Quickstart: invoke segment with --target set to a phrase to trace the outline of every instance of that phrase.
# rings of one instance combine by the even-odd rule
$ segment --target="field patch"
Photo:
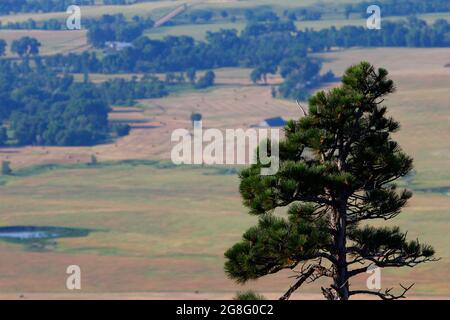
[[[118,292],[129,293],[142,292],[142,297],[153,292],[154,297],[164,294],[200,298],[207,293],[212,297],[220,295],[231,297],[235,291],[253,288],[277,297],[291,283],[287,272],[241,286],[227,279],[223,271],[224,251],[238,240],[246,229],[256,222],[256,218],[246,214],[238,192],[238,179],[236,174],[219,174],[216,168],[188,166],[165,168],[162,162],[114,162],[98,167],[62,167],[13,179],[0,188],[2,200],[0,204],[0,225],[47,225],[96,230],[85,237],[62,238],[43,252],[27,252],[22,245],[0,241],[0,290],[3,294],[38,293],[65,293],[65,270],[68,265],[76,264],[80,266],[83,274],[83,294],[93,294],[97,297],[108,296]],[[416,296],[445,296],[450,294],[446,285],[450,280],[444,272],[450,265],[448,221],[450,208],[447,198],[439,195],[426,195],[418,193],[406,211],[394,221],[410,231],[409,235],[434,244],[442,261],[412,269],[383,271],[383,286],[396,286],[398,282],[409,283],[413,277],[416,286],[412,294]],[[318,291],[320,282],[302,292],[308,294]],[[352,282],[355,287],[364,285],[366,279],[362,277]],[[296,296],[301,299],[304,294],[300,293]]]
[[[77,52],[81,52],[89,48],[89,44],[87,43],[86,30],[60,30],[56,31],[38,30],[0,30],[0,38],[6,41],[8,45],[7,50],[7,57],[17,56],[10,52],[12,41],[27,36],[35,38],[41,43],[40,52],[41,55],[48,55],[72,53]]]

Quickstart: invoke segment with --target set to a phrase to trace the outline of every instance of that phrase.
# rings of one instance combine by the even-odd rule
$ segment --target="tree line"
[[[71,5],[86,6],[98,4],[98,1],[94,0],[2,0],[0,3],[0,14],[6,15],[7,14],[21,13],[34,12],[52,12],[65,11]],[[103,0],[102,3],[106,5],[123,5],[132,4],[138,2],[138,0]]]
[[[254,68],[266,63],[278,66],[282,60],[289,57],[302,55],[308,51],[318,52],[327,51],[334,47],[342,47],[346,48],[355,46],[372,47],[386,46],[411,47],[446,47],[450,45],[450,25],[446,20],[440,19],[430,25],[424,21],[410,16],[406,21],[384,21],[382,30],[368,30],[364,27],[352,26],[346,26],[339,29],[332,27],[317,31],[312,29],[298,31],[292,22],[280,21],[261,23],[249,23],[239,35],[236,30],[223,30],[216,32],[207,32],[206,41],[199,42],[188,36],[170,36],[160,40],[155,40],[144,36],[138,38],[132,42],[132,46],[121,51],[106,55],[103,59],[99,59],[94,53],[70,54],[65,56],[57,55],[45,59],[48,66],[70,68],[74,72],[81,72],[82,60],[86,62],[91,72],[113,73],[130,72],[160,72],[185,71],[191,68],[199,70],[223,67],[247,67]]]
[[[411,15],[425,13],[448,12],[450,11],[450,2],[447,0],[429,0],[425,1],[419,0],[377,0],[368,2],[366,1],[358,3],[345,5],[344,10],[346,18],[349,18],[350,14],[353,13],[360,14],[362,18],[367,17],[367,8],[371,5],[377,5],[380,7],[382,16],[394,16]]]
[[[137,16],[135,16],[128,22],[123,14],[117,14],[115,15],[103,15],[100,19],[90,20],[86,23],[88,30],[87,36],[90,43],[96,47],[103,47],[106,41],[113,41],[130,42],[141,36],[145,30],[153,27],[154,21],[149,18],[144,18]]]
[[[66,11],[67,7],[71,5],[94,5],[96,0],[2,0],[0,3],[0,14],[22,13],[31,12],[47,12]]]

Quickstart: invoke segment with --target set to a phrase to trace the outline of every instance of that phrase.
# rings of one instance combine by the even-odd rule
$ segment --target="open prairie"
[[[295,103],[271,98],[270,86],[252,85],[248,79],[249,69],[224,69],[217,72],[217,87],[204,91],[184,92],[162,99],[141,100],[136,108],[118,108],[110,115],[111,120],[131,122],[133,128],[130,135],[112,143],[86,148],[29,147],[0,149],[0,159],[11,161],[15,176],[0,179],[0,225],[44,225],[86,228],[93,231],[86,237],[60,239],[39,250],[12,242],[0,242],[0,291],[3,297],[54,297],[60,294],[70,298],[65,288],[66,266],[80,264],[83,274],[83,297],[178,298],[229,298],[238,290],[255,288],[271,297],[279,296],[290,281],[284,274],[269,277],[242,287],[227,279],[223,271],[223,253],[257,219],[247,215],[239,197],[237,176],[233,170],[220,167],[175,167],[168,161],[171,148],[170,135],[174,128],[190,128],[190,114],[194,111],[202,112],[204,127],[227,128],[248,127],[270,116],[282,116],[286,119],[299,117],[300,112]],[[408,207],[393,221],[409,231],[409,236],[433,244],[442,260],[412,269],[382,271],[383,287],[398,286],[399,282],[416,284],[410,297],[450,297],[450,231],[450,196],[444,190],[450,186],[450,143],[449,134],[450,68],[443,67],[450,62],[450,49],[400,49],[387,48],[338,51],[322,55],[325,61],[323,70],[331,69],[339,76],[349,64],[365,60],[388,69],[397,86],[397,92],[386,101],[391,115],[401,122],[402,128],[396,137],[405,151],[414,157],[416,173],[407,185],[417,192]],[[321,298],[312,294],[320,283],[295,296],[299,298]],[[94,166],[86,165],[95,153],[100,163]],[[355,287],[364,287],[364,276],[351,283]],[[38,166],[55,162],[57,166]]]

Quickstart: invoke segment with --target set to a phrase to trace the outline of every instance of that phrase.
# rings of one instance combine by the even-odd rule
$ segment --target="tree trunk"
[[[348,300],[349,296],[348,274],[346,256],[347,251],[346,248],[346,210],[345,201],[339,205],[339,206],[335,212],[335,226],[336,234],[334,238],[335,240],[336,254],[337,264],[333,267],[335,267],[334,281],[334,288],[337,292],[341,300]]]

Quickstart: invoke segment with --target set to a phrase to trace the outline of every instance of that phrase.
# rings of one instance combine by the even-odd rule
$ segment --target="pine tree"
[[[261,164],[255,164],[241,172],[240,193],[250,214],[259,216],[259,223],[244,233],[242,241],[236,244],[225,253],[225,270],[229,277],[241,283],[286,269],[295,271],[296,281],[280,299],[289,299],[290,295],[307,282],[312,282],[322,277],[328,277],[331,281],[330,287],[321,287],[326,299],[345,300],[356,294],[371,294],[383,299],[401,299],[412,286],[404,286],[398,295],[389,290],[351,290],[350,285],[351,278],[365,272],[370,264],[381,268],[411,266],[435,260],[433,248],[416,240],[406,241],[406,234],[397,227],[373,227],[366,223],[375,219],[388,220],[396,217],[412,195],[410,191],[398,189],[394,181],[412,171],[412,158],[406,155],[390,135],[399,129],[399,123],[387,115],[387,110],[383,103],[383,98],[394,91],[394,85],[385,69],[376,69],[366,61],[347,69],[342,79],[342,85],[327,92],[320,91],[309,99],[309,114],[297,121],[290,121],[285,128],[285,138],[280,143],[280,170],[273,176],[260,175]],[[287,219],[274,214],[276,208],[287,209]]]

